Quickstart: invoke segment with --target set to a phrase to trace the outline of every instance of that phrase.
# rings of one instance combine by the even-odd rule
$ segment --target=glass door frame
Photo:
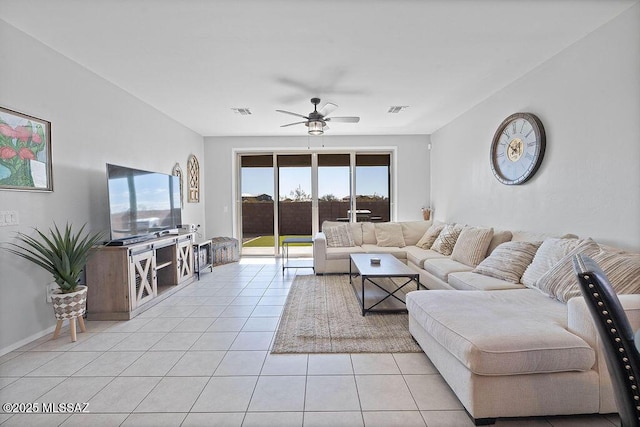
[[[273,158],[274,183],[273,194],[279,198],[279,174],[277,164],[277,155],[290,155],[311,154],[311,181],[312,201],[311,205],[312,215],[312,237],[319,233],[318,176],[318,154],[350,154],[350,190],[351,194],[350,201],[350,222],[356,222],[356,199],[355,195],[356,187],[355,169],[356,165],[356,154],[390,154],[389,174],[390,182],[389,189],[390,221],[394,221],[397,216],[397,147],[392,146],[386,147],[324,147],[300,149],[282,148],[266,149],[242,149],[236,148],[232,149],[232,195],[234,199],[232,205],[232,235],[242,241],[242,207],[241,156],[246,155],[266,155],[271,154]],[[281,257],[279,241],[279,205],[278,200],[274,200],[274,243],[273,254],[268,256]]]

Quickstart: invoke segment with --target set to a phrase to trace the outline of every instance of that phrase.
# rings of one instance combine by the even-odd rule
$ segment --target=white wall
[[[20,226],[0,227],[0,242],[11,241],[16,230],[32,234],[31,226],[47,229],[53,222],[63,225],[67,222],[80,225],[86,222],[91,230],[108,230],[108,215],[105,168],[107,162],[170,174],[174,164],[178,161],[185,172],[187,157],[192,153],[203,159],[203,138],[115,86],[0,20],[0,57],[5,58],[0,69],[0,106],[44,119],[52,122],[52,152],[54,193],[0,191],[0,210],[14,210],[19,212]],[[51,281],[48,274],[29,263],[0,250],[0,325],[0,355],[43,333],[55,324],[52,308],[45,301],[45,284]],[[185,205],[182,221],[204,224],[204,203]],[[207,190],[203,186],[202,201]]]
[[[398,220],[422,220],[421,207],[428,203],[430,196],[428,135],[394,136],[326,136],[319,137],[205,137],[205,161],[206,167],[205,182],[207,190],[206,200],[207,230],[206,237],[221,236],[231,236],[233,228],[232,201],[232,158],[234,149],[261,148],[265,150],[271,150],[283,148],[293,150],[324,147],[324,149],[336,148],[341,149],[363,147],[397,147],[397,188]]]
[[[616,18],[431,135],[432,148],[431,159],[432,201],[436,219],[552,233],[573,233],[630,249],[640,250],[640,4]],[[521,111],[531,112],[539,116],[545,127],[547,135],[547,149],[541,168],[529,182],[519,186],[506,186],[499,183],[492,174],[489,161],[489,152],[494,132],[503,119],[512,113]]]

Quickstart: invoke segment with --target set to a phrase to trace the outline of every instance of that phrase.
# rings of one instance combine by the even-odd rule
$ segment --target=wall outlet
[[[48,303],[52,303],[51,296],[54,292],[58,290],[59,288],[58,284],[54,282],[52,282],[46,285],[46,302]]]
[[[6,226],[19,225],[19,218],[18,211],[0,211],[0,226]]]

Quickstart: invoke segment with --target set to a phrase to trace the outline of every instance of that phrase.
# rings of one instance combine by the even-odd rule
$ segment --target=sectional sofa
[[[559,236],[421,221],[417,222],[343,224],[326,222],[314,240],[314,262],[317,274],[348,272],[350,253],[391,253],[420,274],[420,281],[430,290],[410,292],[407,296],[409,330],[477,424],[489,424],[499,417],[541,416],[616,412],[612,388],[597,334],[577,286],[570,260],[577,253],[586,253],[597,261],[614,284],[633,327],[640,329],[640,254],[600,245],[588,238],[582,239],[573,235]]]

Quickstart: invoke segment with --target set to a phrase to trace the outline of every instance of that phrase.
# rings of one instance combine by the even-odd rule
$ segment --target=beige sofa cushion
[[[493,228],[486,228],[470,227],[468,226],[463,228],[456,242],[450,257],[454,260],[473,267],[479,264],[486,256],[487,250],[493,236]]]
[[[493,277],[513,283],[519,283],[524,272],[532,261],[538,248],[540,243],[527,242],[523,241],[517,241],[515,242],[506,242],[498,246],[491,254],[491,255],[481,262],[473,271],[480,274]]]
[[[576,239],[546,238],[542,243],[538,249],[531,264],[527,268],[523,274],[521,281],[526,287],[535,287],[537,280],[559,262],[562,257],[563,257],[577,246],[582,243],[582,240]]]
[[[583,254],[587,256],[592,257],[597,254],[600,250],[599,246],[592,239],[585,239],[568,253],[536,282],[536,287],[542,292],[562,302],[566,302],[571,298],[577,296],[582,296],[580,291],[573,267],[573,263],[572,258],[578,254]]]
[[[362,228],[361,223],[356,223],[336,221],[323,221],[322,226],[322,231],[325,232],[325,227],[345,225],[348,225],[351,230],[351,234],[354,241],[354,246],[359,246],[363,244],[362,237]]]
[[[448,274],[448,283],[452,288],[460,290],[479,290],[488,291],[514,289],[525,289],[524,285],[510,282],[493,277],[471,272],[456,272]]]
[[[363,244],[361,248],[363,252],[371,254],[390,254],[401,260],[406,260],[407,254],[406,248],[392,247],[381,247],[377,245]]]
[[[376,244],[381,247],[404,247],[405,243],[402,231],[402,226],[398,223],[388,222],[390,223],[376,223],[375,226]]]
[[[521,289],[496,292],[431,290],[407,293],[407,307],[411,316],[440,344],[472,372],[479,375],[506,375],[590,370],[595,362],[595,351],[583,340],[567,330],[566,306],[554,299],[546,298],[535,290]]]
[[[423,235],[415,245],[422,249],[430,249],[434,242],[445,226],[446,224],[440,222],[436,222],[430,226],[430,227]]]
[[[431,221],[407,221],[398,223],[401,225],[403,238],[406,246],[415,245],[430,227],[431,225]]]
[[[443,258],[446,256],[435,251],[428,249],[422,249],[416,246],[408,246],[404,248],[407,254],[407,261],[408,261],[421,268],[422,268],[425,260],[430,259],[439,258]]]
[[[359,224],[361,224],[363,239],[362,244],[375,244],[377,243],[375,231],[375,224],[371,222],[363,222]]]
[[[431,249],[436,251],[442,254],[447,256],[451,255],[457,240],[462,230],[462,226],[454,224],[447,224],[440,233],[431,247]]]
[[[511,231],[505,230],[498,230],[494,229],[493,237],[492,237],[491,241],[487,250],[487,256],[491,254],[495,249],[497,247],[503,243],[511,241],[513,236]]]
[[[347,223],[337,225],[329,226],[323,226],[323,231],[326,237],[327,247],[351,247],[355,246],[354,240],[352,235],[351,228]]]
[[[608,249],[603,249],[592,257],[593,259],[605,273],[611,284],[618,294],[625,294],[640,293],[640,254],[636,253],[617,252]]]
[[[423,266],[424,270],[441,280],[447,283],[449,274],[455,272],[470,271],[474,268],[451,259],[447,257],[437,258],[425,260]]]
[[[332,260],[349,259],[349,255],[359,253],[364,253],[365,251],[359,246],[355,246],[351,247],[328,247],[326,250],[326,260]]]

